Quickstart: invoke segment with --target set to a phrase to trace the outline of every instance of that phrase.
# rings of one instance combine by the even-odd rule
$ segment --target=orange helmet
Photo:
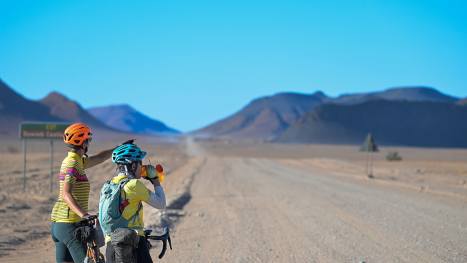
[[[92,134],[90,128],[86,125],[82,123],[74,123],[66,128],[63,138],[65,143],[68,144],[77,146],[81,146],[86,140],[91,139]]]

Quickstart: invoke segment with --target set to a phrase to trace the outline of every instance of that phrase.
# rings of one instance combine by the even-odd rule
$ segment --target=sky
[[[197,129],[236,112],[254,98],[286,91],[310,93],[320,90],[333,97],[343,93],[375,91],[396,86],[422,85],[434,87],[447,94],[467,98],[467,1],[309,1],[241,1],[155,1],[42,1],[0,0],[0,78],[21,94],[30,99],[40,99],[55,90],[78,102],[85,108],[125,103],[148,115],[182,131]]]

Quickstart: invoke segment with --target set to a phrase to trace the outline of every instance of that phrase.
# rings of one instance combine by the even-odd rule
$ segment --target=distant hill
[[[99,120],[86,111],[80,104],[75,101],[73,101],[61,94],[57,92],[51,92],[44,98],[38,101],[49,108],[50,113],[55,117],[72,122],[83,122],[87,124],[92,127],[97,128],[109,129],[111,128]]]
[[[36,121],[59,122],[76,122],[80,121],[86,123],[92,127],[94,132],[119,133],[119,132],[109,127],[92,116],[77,103],[54,91],[41,100],[37,101],[27,99],[16,92],[4,82],[0,79],[0,121],[2,125],[0,127],[0,134],[11,136],[17,136],[18,132],[19,124],[24,121]]]
[[[379,143],[394,145],[421,146],[430,147],[467,147],[467,107],[458,105],[454,103],[375,100],[371,100],[358,104],[347,105],[333,104],[323,104],[307,114],[283,133],[277,140],[283,142],[290,142],[356,144],[362,143],[366,135],[371,132]]]
[[[18,132],[18,128],[20,123],[25,120],[46,121],[63,121],[62,119],[51,114],[48,107],[37,102],[25,98],[21,95],[17,93],[4,82],[0,78],[0,134],[17,136]]]
[[[114,105],[103,107],[97,107],[88,109],[89,113],[93,115],[93,116],[112,128],[131,133],[146,134],[178,134],[181,132],[169,127],[160,121],[151,118],[139,112],[130,106],[125,104],[123,105]]]
[[[385,144],[439,147],[467,147],[467,113],[467,99],[459,99],[442,93],[432,88],[422,87],[399,87],[376,92],[343,95],[333,99],[320,92],[311,94],[289,93],[281,93],[256,99],[234,114],[192,133],[197,136],[239,138],[271,141],[352,144],[360,144],[368,132],[372,132],[378,142]],[[40,101],[30,100],[17,93],[0,79],[0,135],[18,135],[18,126],[21,121],[65,121],[72,122],[81,121],[87,123],[105,138],[112,136],[128,136],[117,131],[145,135],[176,134],[180,132],[159,121],[144,115],[128,105],[116,105],[85,110],[76,102],[56,92],[52,92]]]
[[[94,135],[102,139],[125,136],[122,132],[146,134],[175,134],[180,132],[167,126],[161,122],[150,118],[138,112],[127,105],[104,107],[93,109],[93,112],[98,118],[92,114],[86,110],[78,103],[57,92],[52,92],[42,99],[38,101],[30,100],[25,98],[16,92],[4,82],[0,79],[0,120],[2,124],[0,127],[0,134],[11,136],[17,136],[19,124],[24,121],[74,122],[83,122],[89,125],[93,130]],[[98,119],[102,117],[106,123]]]
[[[373,92],[341,95],[335,98],[330,98],[321,92],[317,92],[311,95],[295,93],[279,93],[275,95],[259,98],[253,101],[237,113],[194,132],[197,135],[216,137],[250,138],[266,140],[273,140],[279,137],[307,113],[319,106],[327,104],[350,105],[354,105],[372,101],[379,101],[383,100],[388,101],[425,102],[455,103],[458,98],[444,94],[430,87],[396,87],[377,92]],[[288,140],[292,140],[291,134],[288,134]]]
[[[264,139],[268,140],[274,138],[285,130],[292,124],[316,106],[330,99],[323,92],[317,92],[311,95],[296,93],[280,93],[270,96],[255,99],[237,113],[194,132],[194,134],[202,136],[227,137],[243,137]]]
[[[350,94],[342,95],[333,100],[334,103],[343,104],[356,104],[371,100],[380,99],[395,101],[421,101],[444,102],[448,102],[452,103],[458,100],[458,98],[443,94],[435,89],[428,87],[399,87],[377,92],[364,93]]]

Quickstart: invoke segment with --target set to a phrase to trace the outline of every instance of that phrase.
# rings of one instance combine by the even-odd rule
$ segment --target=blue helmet
[[[146,156],[146,152],[142,151],[136,144],[125,144],[118,146],[112,153],[112,162],[118,164],[130,164],[137,161],[142,161],[142,159]]]

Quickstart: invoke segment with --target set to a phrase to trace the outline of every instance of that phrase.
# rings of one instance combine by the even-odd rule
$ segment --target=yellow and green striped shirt
[[[81,219],[68,205],[63,198],[63,193],[64,183],[66,182],[71,184],[72,190],[71,194],[78,204],[84,211],[88,211],[88,204],[90,188],[89,182],[84,170],[86,159],[82,157],[78,154],[70,151],[62,163],[59,176],[60,186],[58,199],[53,208],[51,216],[51,221],[56,222],[75,223],[80,221]]]

